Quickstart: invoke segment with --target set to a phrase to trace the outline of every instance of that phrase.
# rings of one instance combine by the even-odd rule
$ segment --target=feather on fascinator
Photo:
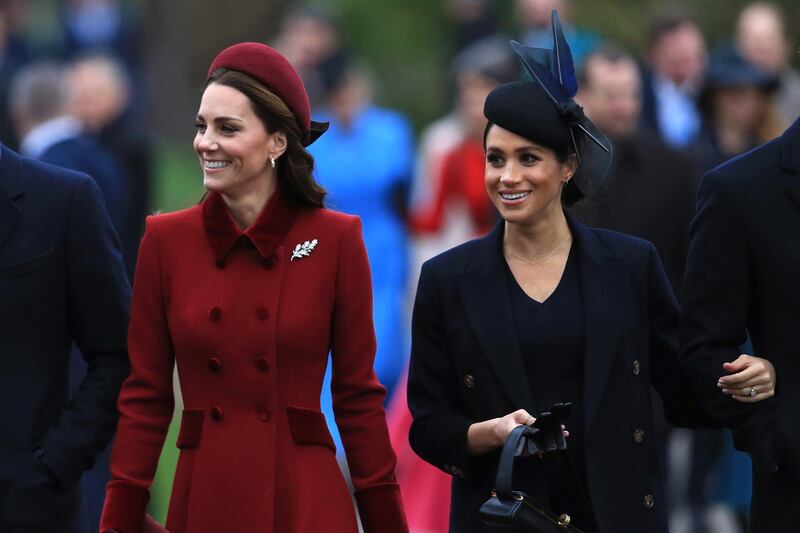
[[[605,178],[611,165],[612,145],[606,136],[584,115],[583,110],[574,100],[578,87],[574,64],[570,49],[563,32],[557,11],[552,11],[552,24],[554,44],[552,50],[526,47],[514,40],[509,42],[531,79],[554,106],[563,124],[567,126],[570,141],[574,149],[579,162],[579,167],[572,179],[584,196],[589,197],[594,193]]]

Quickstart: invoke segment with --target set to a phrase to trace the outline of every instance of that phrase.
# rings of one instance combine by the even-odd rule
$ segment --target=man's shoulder
[[[72,170],[53,164],[17,155],[26,191],[31,192],[42,190],[51,193],[57,191],[70,191],[92,182],[92,178],[84,173]],[[4,158],[9,154],[3,153]]]
[[[447,250],[431,258],[424,262],[423,268],[440,275],[446,275],[459,273],[464,271],[470,261],[482,246],[487,237],[485,236],[465,242]]]
[[[781,167],[781,153],[782,139],[780,138],[773,140],[722,163],[707,173],[704,179],[708,185],[725,184],[726,188],[743,193],[761,189],[768,181],[776,176],[776,170]]]

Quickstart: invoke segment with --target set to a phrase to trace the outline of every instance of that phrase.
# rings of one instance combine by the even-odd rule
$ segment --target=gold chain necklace
[[[538,265],[542,263],[554,255],[572,241],[570,237],[560,245],[541,258],[536,260],[531,260],[526,258],[514,251],[514,249],[507,242],[505,245],[510,254],[524,263],[528,265],[534,266]]]

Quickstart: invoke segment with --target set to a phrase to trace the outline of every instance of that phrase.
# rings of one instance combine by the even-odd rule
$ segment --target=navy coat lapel
[[[481,241],[466,271],[458,275],[457,284],[467,318],[482,350],[516,407],[531,409],[550,407],[533,405],[532,396],[514,328],[503,263],[502,248],[503,222]],[[617,296],[627,289],[624,283],[625,270],[621,268],[620,261],[590,229],[574,220],[571,215],[567,214],[575,243],[578,247],[585,318],[584,387],[584,429],[588,433],[599,406],[627,316],[626,310],[620,308]]]
[[[19,218],[19,210],[14,201],[24,192],[23,186],[21,164],[18,156],[0,144],[0,249],[2,247],[15,228]]]
[[[534,409],[531,393],[514,328],[503,262],[502,245],[504,225],[502,220],[490,234],[482,239],[466,271],[458,275],[457,284],[465,313],[470,326],[477,339],[481,349],[513,402],[516,408],[524,408],[530,411]]]
[[[578,246],[585,324],[585,329],[583,413],[584,417],[583,424],[584,430],[587,435],[602,398],[622,331],[621,324],[625,318],[625,310],[616,305],[616,296],[625,290],[620,277],[625,275],[618,262],[605,245],[590,229],[576,221],[568,213],[567,217],[573,234],[574,243]]]
[[[799,209],[800,207],[800,118],[784,133],[782,140],[782,165],[784,169],[790,173],[785,183],[785,190],[794,201]]]

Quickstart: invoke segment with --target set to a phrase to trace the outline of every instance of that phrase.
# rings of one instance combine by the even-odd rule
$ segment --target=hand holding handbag
[[[581,531],[570,524],[571,518],[566,514],[557,516],[536,502],[524,492],[512,490],[514,464],[516,457],[532,455],[542,455],[549,452],[566,449],[566,442],[561,431],[561,421],[569,410],[569,403],[563,411],[540,415],[537,419],[544,418],[541,427],[521,425],[512,430],[502,450],[498,466],[495,488],[490,499],[482,505],[479,512],[483,521],[490,525],[515,528],[517,531],[535,533],[581,533]],[[557,435],[553,433],[553,428],[557,429]]]

